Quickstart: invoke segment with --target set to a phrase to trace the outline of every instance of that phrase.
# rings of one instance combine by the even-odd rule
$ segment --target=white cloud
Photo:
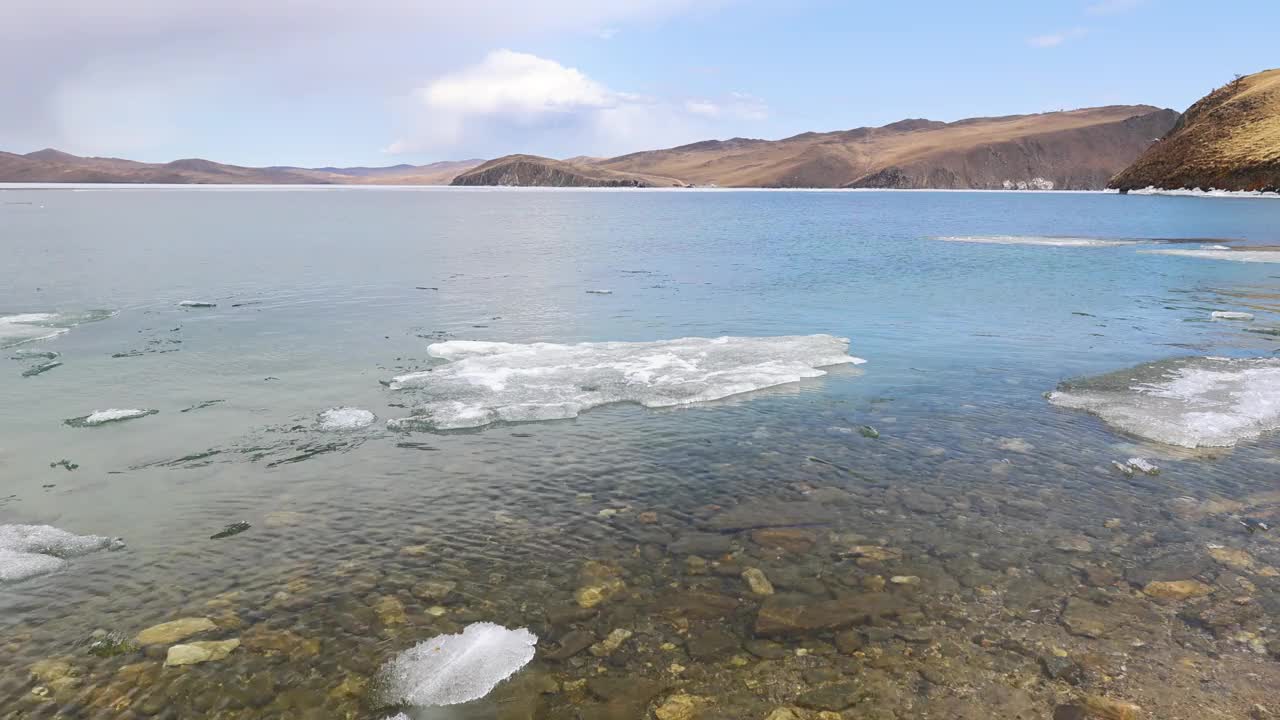
[[[462,114],[492,114],[496,113],[531,114],[572,111],[584,108],[608,107],[618,99],[605,88],[576,69],[533,55],[503,49],[491,52],[480,64],[440,78],[415,93],[425,106],[434,111]]]
[[[696,99],[685,100],[684,109],[690,113],[714,118],[729,117],[751,120],[762,120],[768,117],[769,109],[767,105],[761,98],[745,93],[733,92],[722,100]]]
[[[1087,29],[1082,27],[1078,27],[1066,31],[1042,35],[1034,36],[1028,39],[1028,44],[1037,48],[1051,48],[1060,46],[1069,40],[1081,37],[1087,34]]]
[[[410,93],[408,129],[385,150],[393,154],[440,152],[487,155],[522,151],[554,154],[557,148],[572,148],[571,154],[613,154],[700,139],[716,133],[720,122],[764,119],[769,111],[762,99],[746,93],[731,93],[719,99],[692,99],[680,102],[613,90],[577,69],[531,54],[502,49],[491,52],[475,65],[447,73]]]
[[[1137,8],[1145,4],[1147,0],[1101,0],[1086,7],[1085,12],[1091,15],[1112,15],[1127,12]]]
[[[131,91],[129,77],[171,67],[209,78],[218,91],[196,98],[207,107],[259,108],[266,106],[305,107],[298,99],[346,97],[375,109],[384,99],[403,92],[418,77],[442,72],[452,59],[474,47],[498,47],[532,38],[547,40],[560,35],[610,33],[679,16],[711,12],[734,0],[465,0],[361,0],[115,0],[0,0],[0,131],[0,142],[9,150],[16,145],[65,145],[77,140],[58,128],[89,132],[96,121],[106,123],[118,115],[119,105],[111,100],[115,86],[100,84],[99,66],[111,67],[110,79],[136,101],[132,111],[176,114],[181,144],[181,126],[197,123],[206,108],[174,105],[170,93]],[[186,76],[175,69],[168,84],[181,87]],[[115,143],[95,149],[100,153],[114,153]],[[300,112],[297,122],[312,120]],[[74,106],[78,116],[65,115]]]

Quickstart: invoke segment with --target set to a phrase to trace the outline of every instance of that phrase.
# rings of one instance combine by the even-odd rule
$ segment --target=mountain
[[[487,162],[456,176],[451,184],[457,186],[532,186],[555,187],[680,187],[686,184],[670,178],[640,173],[625,172],[604,168],[596,164],[556,160],[538,156],[518,154],[506,156]]]
[[[1280,69],[1273,69],[1238,78],[1192,104],[1168,134],[1110,182],[1108,186],[1125,191],[1150,187],[1169,189],[1193,188],[1227,190],[1263,190],[1280,192]]]
[[[1151,142],[1172,128],[1179,114],[1149,106],[1112,106],[1042,114],[970,119],[948,123],[914,118],[879,127],[823,133],[811,132],[776,141],[742,138],[701,142],[668,149],[635,153],[593,163],[598,168],[672,178],[689,184],[740,187],[803,187],[996,189],[1007,188],[1102,189],[1109,178],[1143,152]]]
[[[223,184],[368,184],[445,185],[461,172],[480,164],[482,160],[449,161],[420,166],[404,164],[378,168],[363,167],[349,168],[244,167],[224,164],[202,159],[183,159],[161,164],[139,162],[116,158],[81,157],[53,149],[46,149],[22,155],[0,152],[0,182]]]

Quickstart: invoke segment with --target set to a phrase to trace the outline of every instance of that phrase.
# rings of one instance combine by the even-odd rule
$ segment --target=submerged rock
[[[137,643],[142,646],[155,645],[166,645],[173,644],[197,634],[216,630],[217,626],[212,620],[202,617],[191,617],[159,624],[141,631],[136,638]]]
[[[1143,589],[1143,593],[1158,600],[1167,601],[1176,601],[1205,596],[1213,592],[1212,587],[1195,580],[1182,580],[1165,582],[1155,581],[1148,583]]]
[[[755,634],[760,637],[800,636],[845,628],[854,625],[867,624],[876,618],[896,616],[908,607],[895,597],[887,593],[861,593],[830,600],[815,599],[809,596],[775,595],[765,600],[757,615],[754,627]]]
[[[763,571],[757,568],[748,568],[742,572],[742,577],[754,594],[764,596],[773,595],[775,591],[773,586]]]
[[[169,648],[164,665],[166,667],[182,666],[225,659],[233,651],[240,646],[240,640],[236,639],[222,641],[207,641],[176,645]]]

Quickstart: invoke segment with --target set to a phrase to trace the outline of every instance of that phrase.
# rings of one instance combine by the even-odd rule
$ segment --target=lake
[[[1265,253],[1215,248],[1279,244],[1280,203],[1267,200],[1065,193],[138,188],[0,190],[0,578],[0,717],[21,718],[515,718],[1043,718],[1078,707],[1135,704],[1152,718],[1246,717],[1258,703],[1280,714],[1280,529],[1280,379],[1280,270]],[[535,659],[482,699],[458,705],[418,707],[389,690],[380,669],[414,644],[486,621],[537,634]],[[202,662],[166,668],[173,644],[227,640]],[[139,643],[139,632],[184,618],[165,640]],[[124,419],[105,410],[157,411]]]

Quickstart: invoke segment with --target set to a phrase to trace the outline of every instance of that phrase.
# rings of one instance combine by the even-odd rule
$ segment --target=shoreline
[[[1123,195],[1119,190],[1052,190],[913,188],[779,188],[753,187],[655,187],[651,188],[617,187],[475,186],[429,185],[216,184],[82,183],[14,183],[0,182],[0,192],[11,191],[55,190],[80,192],[122,190],[289,191],[412,191],[511,192],[531,191],[538,192],[702,192],[861,193],[964,193],[1038,195]],[[1280,199],[1280,194],[1245,191],[1164,190],[1147,188],[1129,191],[1126,195],[1240,199]]]

